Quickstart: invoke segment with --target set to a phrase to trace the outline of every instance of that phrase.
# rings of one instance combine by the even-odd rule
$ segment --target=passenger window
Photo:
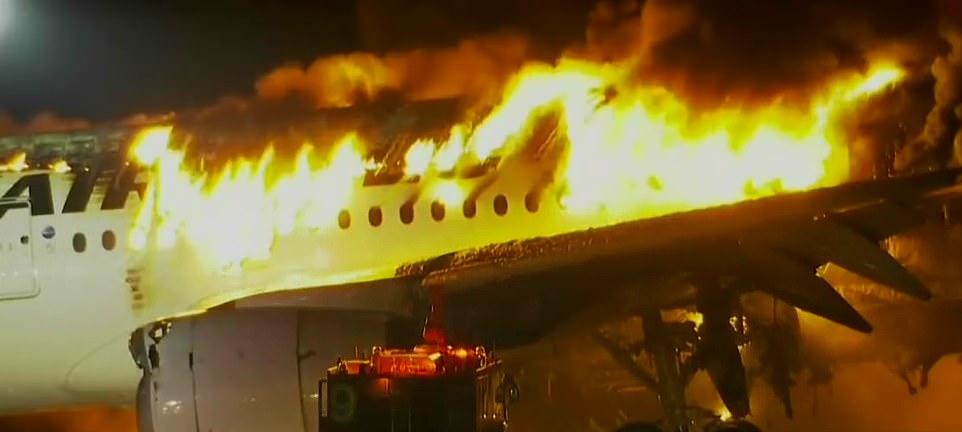
[[[463,207],[463,214],[467,219],[473,218],[476,214],[477,209],[475,201],[469,199],[464,202]]]
[[[538,211],[539,207],[539,196],[535,191],[531,191],[526,195],[525,200],[525,207],[530,213],[534,213]]]
[[[117,241],[115,233],[112,231],[108,230],[103,232],[102,237],[102,245],[105,250],[110,251],[114,250],[116,246],[116,241]]]
[[[380,226],[383,221],[383,216],[381,208],[378,206],[374,206],[369,209],[368,218],[369,222],[372,227],[376,227]]]
[[[508,202],[505,196],[500,194],[495,197],[493,202],[494,210],[497,215],[502,216],[506,214],[508,210]]]
[[[444,219],[446,210],[444,204],[438,201],[434,201],[431,205],[431,212],[432,218],[436,221],[441,221]]]
[[[414,212],[413,203],[405,203],[400,207],[400,211],[399,213],[401,222],[405,224],[409,224],[413,222],[414,216]]]
[[[73,249],[78,253],[83,253],[86,249],[86,239],[83,233],[76,233],[73,237],[72,241]]]
[[[346,210],[341,210],[338,216],[338,224],[341,229],[346,229],[350,227],[351,222],[350,213]]]

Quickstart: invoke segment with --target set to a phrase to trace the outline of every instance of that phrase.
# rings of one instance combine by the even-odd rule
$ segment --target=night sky
[[[473,2],[461,0],[340,0],[294,1],[214,0],[210,1],[162,0],[95,1],[91,0],[0,0],[7,15],[5,28],[0,31],[0,109],[22,122],[42,111],[99,121],[112,120],[139,112],[165,112],[176,109],[208,105],[228,94],[250,95],[254,90],[254,81],[275,67],[290,62],[308,63],[321,55],[362,50],[390,50],[434,43],[453,43],[459,38],[509,26],[523,26],[535,20],[534,27],[569,29],[579,35],[591,1],[569,0],[556,2],[578,7],[550,7],[543,0]],[[562,26],[556,17],[562,9],[569,18]],[[402,21],[411,21],[407,31]]]
[[[123,116],[133,112],[161,110],[206,104],[227,93],[249,93],[257,76],[284,62],[293,61],[305,62],[325,53],[354,50],[358,47],[354,3],[343,0],[305,2],[221,1],[148,1],[0,0],[10,2],[8,26],[0,35],[0,107],[21,120],[45,109],[59,114],[100,120]]]

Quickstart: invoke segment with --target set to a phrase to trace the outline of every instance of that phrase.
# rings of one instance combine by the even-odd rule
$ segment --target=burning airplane
[[[657,376],[636,375],[658,389],[668,426],[685,429],[693,423],[684,398],[692,371],[705,369],[735,420],[720,426],[752,430],[741,419],[750,414],[746,374],[739,350],[749,329],[766,327],[743,304],[752,292],[863,333],[874,326],[824,279],[818,269],[830,263],[914,298],[928,299],[932,294],[878,243],[932,218],[957,190],[958,170],[945,169],[874,180],[852,174],[861,157],[850,144],[853,121],[915,75],[892,51],[872,52],[860,68],[839,68],[774,97],[747,96],[730,103],[696,103],[685,88],[698,85],[654,69],[647,58],[604,56],[574,49],[554,62],[527,61],[498,86],[469,102],[445,100],[404,102],[408,109],[444,112],[434,125],[415,124],[426,116],[381,111],[367,128],[357,94],[375,99],[385,89],[403,94],[413,91],[395,73],[400,57],[349,56],[325,61],[340,91],[314,101],[327,109],[305,115],[318,133],[284,129],[261,133],[236,120],[221,124],[179,116],[149,126],[57,135],[64,145],[50,155],[38,155],[50,134],[13,138],[3,148],[35,150],[11,153],[0,177],[3,198],[0,219],[13,259],[4,261],[4,316],[16,321],[26,313],[55,313],[60,318],[37,334],[6,333],[5,344],[20,348],[2,367],[20,378],[7,383],[14,391],[38,395],[36,401],[8,400],[6,410],[88,403],[121,403],[136,396],[143,430],[315,430],[322,414],[317,385],[337,357],[357,346],[408,343],[417,337],[433,297],[445,305],[444,329],[453,341],[510,347],[532,343],[566,324],[594,326],[617,317],[642,316],[646,337],[642,350],[653,357]],[[661,309],[691,306],[702,315],[691,339],[680,342],[691,351],[686,362]],[[777,391],[789,385],[777,346],[759,356],[778,368],[766,378]],[[106,152],[105,161],[71,160],[68,150],[87,143]],[[653,0],[641,21],[667,17]],[[50,357],[33,340],[44,340],[65,351]],[[284,94],[269,80],[260,82],[263,92]],[[597,341],[625,357],[604,333]],[[230,136],[247,136],[244,146],[232,146]],[[743,316],[754,317],[754,324],[732,325]],[[81,342],[70,336],[76,328],[86,329]],[[651,34],[641,48],[653,51]]]

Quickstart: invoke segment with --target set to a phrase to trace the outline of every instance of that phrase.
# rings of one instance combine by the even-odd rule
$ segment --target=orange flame
[[[695,112],[663,87],[631,85],[624,66],[563,59],[557,66],[534,64],[524,67],[506,87],[501,103],[476,125],[456,125],[446,141],[418,140],[405,155],[405,175],[423,177],[422,186],[429,197],[454,204],[468,195],[461,184],[440,174],[495,157],[506,158],[518,153],[530,139],[544,113],[557,115],[564,152],[554,169],[552,191],[567,211],[592,218],[599,225],[824,186],[845,181],[848,165],[847,146],[831,141],[838,132],[832,121],[841,110],[901,79],[900,69],[880,64],[866,74],[840,78],[814,96],[804,108],[778,103],[752,108],[725,108],[709,112]],[[267,182],[266,170],[274,160],[274,151],[268,147],[258,162],[236,160],[210,179],[206,173],[189,171],[183,164],[184,152],[168,149],[171,127],[144,130],[133,149],[133,157],[156,171],[148,187],[148,195],[130,238],[131,246],[142,250],[151,238],[158,247],[170,246],[180,237],[219,265],[227,268],[270,257],[273,241],[300,228],[319,230],[335,226],[340,209],[350,202],[371,162],[362,159],[363,144],[354,133],[343,137],[323,162],[311,145],[303,146],[292,169]],[[613,98],[606,89],[615,89]]]
[[[20,152],[11,157],[8,161],[4,163],[0,163],[0,172],[19,172],[24,170],[29,167],[26,163],[26,153]]]
[[[67,162],[63,160],[58,160],[50,164],[48,168],[52,171],[56,173],[66,173],[71,171],[71,168]]]

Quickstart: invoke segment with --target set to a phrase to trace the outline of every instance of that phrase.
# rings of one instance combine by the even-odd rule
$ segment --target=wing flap
[[[876,243],[837,223],[827,220],[821,220],[800,224],[789,235],[771,236],[770,242],[804,257],[809,261],[820,265],[829,262],[909,296],[924,300],[931,298],[931,292],[913,275]]]
[[[861,332],[871,332],[872,325],[842,297],[829,283],[817,276],[809,265],[790,258],[775,250],[767,249],[762,246],[745,243],[739,248],[750,266],[745,268],[747,277],[754,280],[760,289],[785,302],[800,309],[820,316],[837,323]]]
[[[875,243],[920,225],[925,222],[925,217],[917,210],[897,201],[887,200],[829,214],[826,218],[851,229]]]

